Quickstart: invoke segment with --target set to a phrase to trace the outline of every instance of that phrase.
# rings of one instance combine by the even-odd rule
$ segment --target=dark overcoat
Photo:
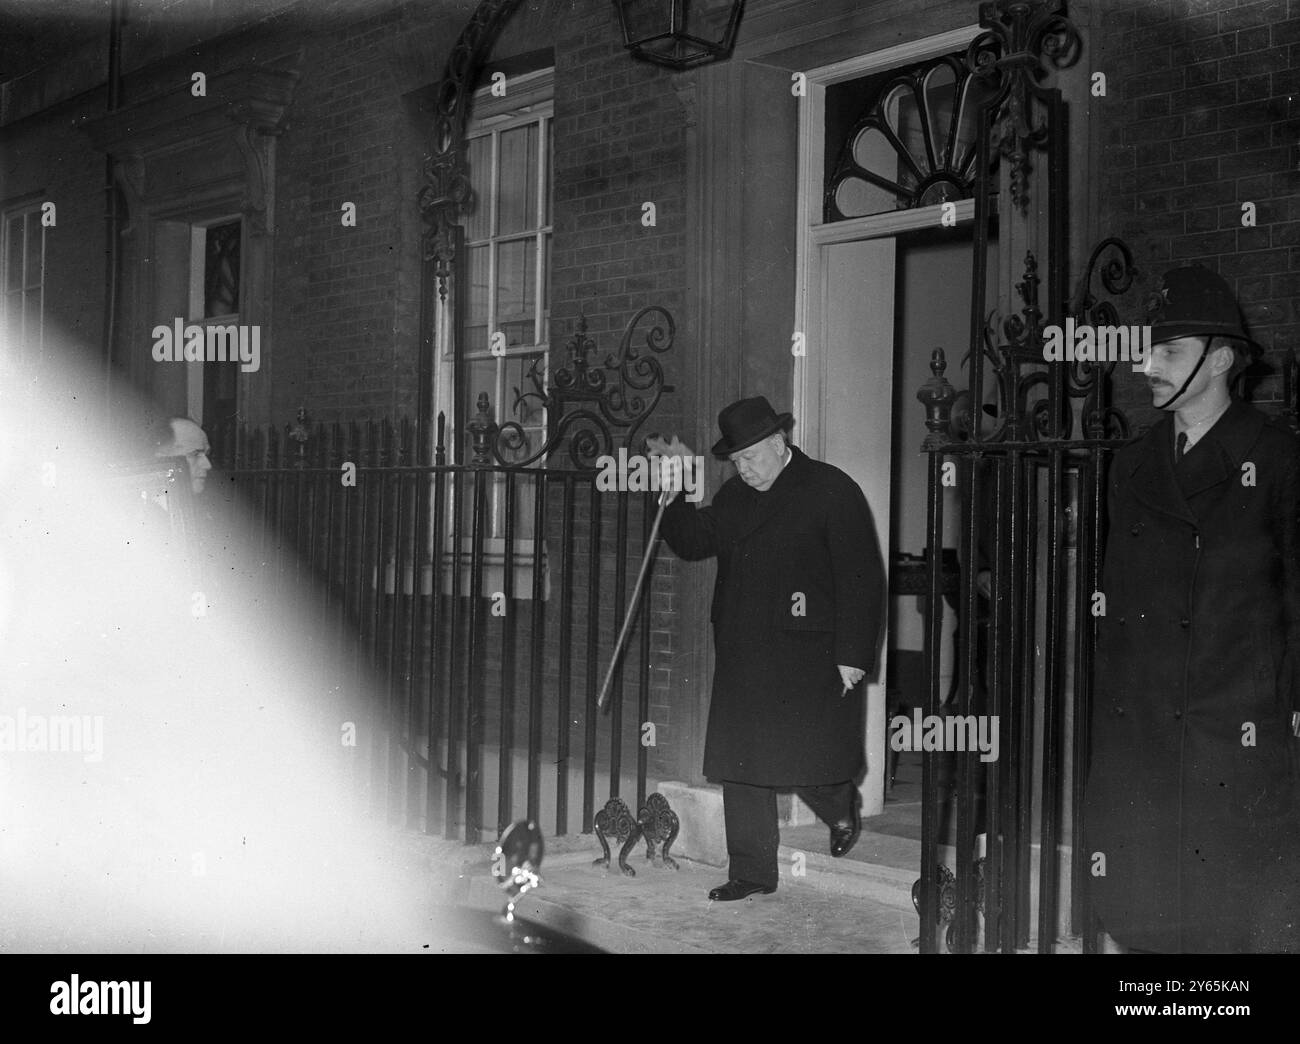
[[[1300,548],[1297,479],[1300,460],[1296,436],[1246,404],[1235,402],[1175,467],[1171,417],[1114,456],[1109,483],[1109,519],[1092,715],[1091,760],[1085,801],[1085,822],[1094,907],[1105,930],[1127,947],[1164,952],[1237,952],[1295,949],[1295,908],[1300,886],[1294,839],[1300,828],[1296,798],[1296,740],[1289,735],[1290,713],[1299,707]]]
[[[717,657],[706,737],[704,772],[708,778],[769,786],[819,785],[853,779],[862,771],[864,756],[864,683],[844,695],[837,665],[860,667],[873,677],[885,605],[885,576],[872,516],[862,491],[850,477],[831,465],[812,460],[795,447],[791,459],[767,491],[757,491],[735,476],[723,484],[709,507],[697,508],[680,496],[665,510],[662,531],[667,544],[683,559],[718,558],[711,615]]]

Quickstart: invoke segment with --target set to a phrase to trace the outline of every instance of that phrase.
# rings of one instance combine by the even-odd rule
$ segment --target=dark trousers
[[[729,866],[729,879],[749,881],[773,888],[778,884],[778,856],[779,835],[777,820],[776,788],[724,781],[722,785]],[[859,797],[851,780],[839,783],[791,788],[828,827],[848,822]]]

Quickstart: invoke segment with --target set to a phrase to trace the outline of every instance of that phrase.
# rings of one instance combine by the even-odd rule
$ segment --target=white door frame
[[[825,87],[889,68],[923,61],[964,48],[982,31],[978,23],[972,25],[807,71],[805,94],[800,100],[798,201],[799,229],[797,237],[795,312],[793,330],[804,334],[805,354],[794,358],[792,403],[801,430],[800,444],[815,458],[825,449],[819,408],[826,379],[824,368],[825,352],[819,351],[819,310],[823,292],[822,247],[832,243],[889,236],[940,225],[942,204],[829,223],[822,222],[825,130]],[[956,203],[956,220],[961,224],[974,219],[974,200],[963,200]]]

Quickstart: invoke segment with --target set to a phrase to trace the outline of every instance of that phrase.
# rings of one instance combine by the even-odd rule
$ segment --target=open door
[[[894,359],[895,239],[886,237],[823,246],[820,267],[823,291],[821,307],[822,404],[821,423],[823,459],[849,474],[862,488],[874,517],[878,538],[888,571],[891,507],[891,465]],[[886,640],[877,672],[867,685],[866,729],[867,773],[861,787],[863,816],[877,815],[883,808],[884,787]]]

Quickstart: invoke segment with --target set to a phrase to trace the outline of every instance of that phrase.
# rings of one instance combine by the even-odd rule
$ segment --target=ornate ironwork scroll
[[[621,873],[627,876],[636,876],[636,870],[627,864],[627,857],[640,839],[641,827],[639,820],[634,817],[629,807],[621,798],[611,797],[603,808],[594,818],[594,830],[602,849],[602,856],[595,859],[592,864],[602,866],[608,871],[610,865],[611,853],[608,838],[612,838],[623,845],[616,858]]]
[[[1072,399],[1083,399],[1082,437],[1097,440],[1124,440],[1131,436],[1130,423],[1122,410],[1110,405],[1110,378],[1117,361],[1085,359],[1050,364],[1043,362],[1044,316],[1039,304],[1039,278],[1037,257],[1030,251],[1025,258],[1022,280],[1015,285],[1023,308],[998,322],[991,314],[983,330],[982,356],[995,375],[1000,405],[992,430],[976,435],[968,396],[952,393],[950,419],[937,429],[939,439],[974,439],[987,443],[1032,441],[1052,437],[1068,439],[1074,435]],[[1099,298],[1093,284],[1098,279],[1105,294],[1114,299],[1130,291],[1137,273],[1128,244],[1116,237],[1108,237],[1095,245],[1066,310],[1077,326],[1123,326],[1115,300]],[[1047,366],[1061,366],[1065,376],[1063,397],[1055,403],[1058,421],[1053,427],[1051,383]],[[939,373],[917,395],[929,407]],[[1034,389],[1043,389],[1045,394],[1034,399]],[[927,449],[936,436],[927,436]],[[943,349],[934,349],[942,361]]]
[[[1122,326],[1118,310],[1112,301],[1098,298],[1093,290],[1093,278],[1097,275],[1107,295],[1120,296],[1131,288],[1137,274],[1130,249],[1124,241],[1116,237],[1107,237],[1094,247],[1068,308],[1076,323],[1087,323],[1096,326]],[[1110,376],[1116,364],[1114,359],[1107,361],[1074,361],[1066,364],[1067,390],[1069,396],[1083,399],[1083,428],[1087,439],[1128,439],[1132,432],[1124,412],[1110,405]]]
[[[1024,211],[1028,207],[1029,152],[1044,146],[1049,132],[1046,122],[1034,122],[1034,100],[1050,101],[1049,92],[1039,84],[1044,60],[1057,70],[1072,66],[1082,49],[1079,33],[1065,15],[1063,0],[1029,3],[1024,0],[997,0],[980,5],[980,25],[984,31],[969,44],[966,60],[969,71],[987,85],[991,96],[988,103],[996,106],[997,117],[993,125],[992,145],[1009,163],[1012,201]]]
[[[472,197],[465,156],[465,132],[475,80],[503,27],[519,4],[520,0],[483,0],[461,33],[448,58],[435,101],[432,152],[424,166],[425,183],[418,195],[418,201],[426,227],[423,239],[423,256],[426,261],[433,261],[440,295],[445,300],[455,261],[455,228]]]
[[[623,431],[618,444],[630,449],[641,427],[665,393],[673,391],[656,356],[671,350],[675,337],[675,323],[669,311],[655,304],[638,310],[625,327],[617,352],[606,356],[603,367],[593,367],[587,358],[597,352],[596,342],[588,335],[586,315],[580,316],[574,335],[568,342],[569,365],[553,373],[550,389],[545,388],[535,367],[529,374],[532,390],[514,389],[513,410],[517,413],[533,404],[546,410],[549,418],[556,418],[544,446],[522,460],[513,458],[526,444],[526,433],[518,421],[507,421],[496,431],[491,453],[498,463],[522,467],[552,455],[567,441],[569,459],[576,468],[594,469],[598,457],[615,453],[617,432]]]
[[[678,864],[669,854],[669,849],[679,833],[680,821],[667,800],[656,791],[648,796],[634,818],[628,805],[619,797],[611,797],[601,811],[594,817],[593,826],[603,854],[594,860],[592,865],[609,869],[611,857],[610,837],[622,845],[617,858],[619,869],[624,876],[636,876],[636,870],[627,864],[627,856],[640,840],[646,842],[646,860],[667,869],[678,870]],[[661,845],[659,860],[655,856],[655,845]]]

